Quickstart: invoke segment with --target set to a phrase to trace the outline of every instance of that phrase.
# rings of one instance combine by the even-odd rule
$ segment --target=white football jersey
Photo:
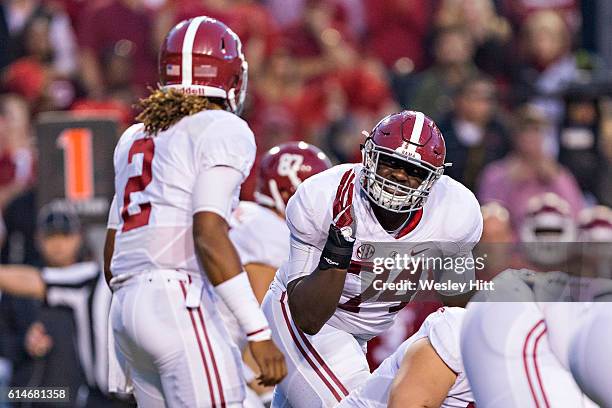
[[[289,231],[283,218],[279,217],[275,212],[270,209],[253,202],[241,201],[238,206],[233,212],[230,219],[230,228],[229,236],[240,257],[242,265],[253,263],[262,264],[277,268],[288,258],[289,250]],[[241,351],[247,345],[247,339],[234,315],[223,302],[219,302],[217,306],[232,339]]]
[[[114,275],[153,269],[178,269],[199,273],[192,235],[192,219],[195,209],[193,203],[193,187],[200,171],[216,166],[226,166],[237,169],[246,179],[253,164],[256,148],[253,134],[246,122],[234,114],[221,110],[209,110],[185,117],[168,129],[152,137],[146,134],[142,124],[136,124],[125,131],[117,144],[114,155],[116,203],[118,223],[111,269]],[[234,196],[234,206],[238,204],[239,189]]]
[[[460,349],[460,334],[462,321],[465,313],[465,309],[456,307],[444,307],[428,316],[418,331],[400,345],[398,349],[379,366],[365,383],[354,391],[337,406],[342,407],[382,408],[387,406],[391,385],[399,370],[407,349],[416,341],[426,337],[438,355],[444,362],[457,376],[455,381],[441,407],[446,408],[462,408],[474,401],[463,365]]]
[[[373,278],[396,281],[415,278],[419,281],[422,271],[411,271],[395,268],[385,270],[386,276],[374,274],[373,269],[375,260],[398,256],[416,256],[422,253],[431,253],[432,257],[440,255],[437,243],[446,243],[444,251],[449,247],[453,248],[452,253],[444,253],[445,257],[463,254],[470,257],[473,246],[479,241],[482,230],[482,218],[479,204],[472,192],[458,182],[444,175],[436,183],[425,205],[401,231],[393,235],[383,229],[373,214],[369,201],[361,191],[359,176],[362,164],[346,164],[337,166],[311,177],[300,185],[296,193],[289,201],[286,212],[287,222],[292,238],[314,248],[314,267],[304,268],[303,264],[290,260],[283,264],[276,275],[274,285],[281,290],[286,290],[288,283],[313,272],[325,244],[332,219],[332,206],[341,177],[347,171],[354,171],[356,175],[354,183],[353,208],[356,225],[356,240],[350,265],[338,307],[327,323],[334,327],[348,332],[363,340],[368,340],[384,331],[391,325],[396,314],[415,293],[398,292],[396,298],[389,298],[389,292],[385,293],[386,299],[377,299],[381,292],[373,287]],[[454,281],[461,279],[467,282],[474,278],[473,268],[462,275],[451,276]]]
[[[284,219],[280,217],[272,210],[253,202],[241,201],[232,214],[230,221],[230,231],[229,235],[240,256],[243,265],[254,263],[267,265],[278,269],[289,256],[289,230]]]

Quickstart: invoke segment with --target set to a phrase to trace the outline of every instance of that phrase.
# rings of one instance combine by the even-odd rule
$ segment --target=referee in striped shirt
[[[50,309],[56,308],[69,309],[72,315],[75,331],[76,353],[87,384],[70,397],[72,406],[102,407],[125,406],[125,402],[107,396],[108,367],[107,330],[111,293],[105,282],[100,266],[95,262],[86,260],[82,231],[78,216],[72,206],[63,201],[55,201],[42,208],[38,218],[38,244],[46,266],[41,269],[25,265],[0,265],[0,291],[17,296],[39,299]],[[48,336],[43,323],[37,322],[30,327],[26,336],[26,348],[30,354],[42,357],[53,347],[53,339]]]

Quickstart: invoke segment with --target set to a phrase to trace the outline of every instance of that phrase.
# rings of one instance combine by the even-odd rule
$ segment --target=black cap
[[[56,200],[49,203],[42,207],[38,216],[38,231],[42,234],[46,235],[57,234],[69,234],[81,232],[81,225],[78,215],[74,207],[68,202],[60,200]]]

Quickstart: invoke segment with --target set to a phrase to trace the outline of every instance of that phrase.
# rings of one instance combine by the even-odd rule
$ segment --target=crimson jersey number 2
[[[123,225],[122,232],[126,232],[143,226],[148,225],[151,211],[151,202],[139,203],[140,212],[130,215],[128,209],[131,203],[130,198],[132,193],[143,191],[152,182],[152,162],[155,148],[153,138],[142,138],[133,142],[128,154],[128,164],[132,164],[135,155],[142,154],[142,170],[140,175],[134,176],[129,178],[124,191],[123,208],[122,206],[121,216],[123,220]]]

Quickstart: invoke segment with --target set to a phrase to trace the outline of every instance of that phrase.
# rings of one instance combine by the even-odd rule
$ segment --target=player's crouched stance
[[[161,88],[142,101],[143,111],[138,118],[144,123],[133,125],[123,134],[115,150],[114,158],[116,195],[110,212],[105,253],[105,274],[113,291],[111,319],[116,369],[110,369],[110,390],[122,390],[132,381],[137,402],[141,407],[241,407],[245,394],[240,352],[232,342],[216,307],[221,297],[246,335],[251,352],[261,371],[260,382],[271,386],[283,378],[286,371],[283,356],[272,342],[270,330],[228,235],[228,221],[232,208],[237,204],[241,184],[249,173],[255,154],[254,137],[247,124],[237,116],[245,96],[247,67],[238,37],[223,23],[206,17],[197,17],[177,24],[167,35],[160,53]]]
[[[364,384],[355,390],[336,407],[339,408],[400,408],[423,407],[460,408],[468,407],[474,401],[463,366],[459,344],[460,329],[466,309],[455,307],[444,307],[427,317],[417,332],[401,344],[399,348],[378,367]]]
[[[372,256],[386,257],[393,253],[409,255],[417,244],[427,242],[453,242],[468,253],[480,237],[482,222],[478,203],[472,193],[459,183],[443,175],[445,152],[444,139],[433,122],[420,112],[406,111],[384,117],[365,140],[363,164],[338,165],[303,182],[287,205],[287,224],[291,233],[289,260],[281,266],[262,304],[272,330],[274,340],[282,349],[287,359],[288,376],[274,389],[273,407],[290,406],[294,408],[332,407],[369,378],[370,374],[365,355],[365,346],[368,340],[386,330],[408,301],[408,297],[378,298],[379,293],[367,283],[372,274]]]

